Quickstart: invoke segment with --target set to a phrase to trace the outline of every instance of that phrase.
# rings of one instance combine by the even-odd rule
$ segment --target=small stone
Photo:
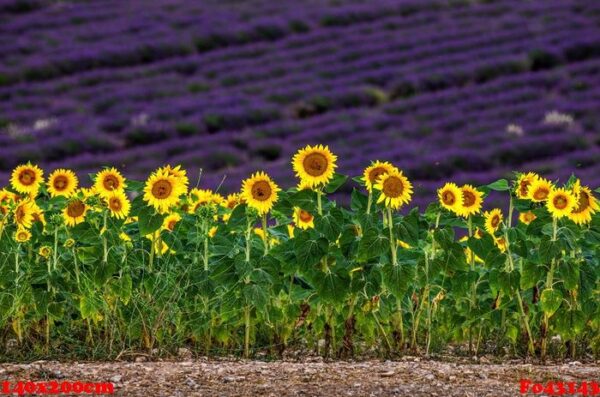
[[[146,362],[147,360],[148,359],[144,356],[138,356],[135,358],[135,362]]]
[[[426,379],[430,381],[434,380],[435,379],[435,375],[431,374],[429,374],[425,376],[425,380]]]
[[[192,358],[192,353],[189,349],[185,348],[179,348],[177,354],[180,359],[188,360]]]
[[[118,383],[121,382],[122,378],[122,375],[116,375],[110,378],[110,382],[114,383]]]
[[[390,377],[395,375],[395,371],[388,371],[386,372],[380,373],[380,376],[383,377]]]
[[[450,375],[449,378],[450,381],[454,381],[458,378],[454,375]]]
[[[573,366],[578,366],[582,365],[582,363],[578,361],[572,361],[568,363],[568,365]]]

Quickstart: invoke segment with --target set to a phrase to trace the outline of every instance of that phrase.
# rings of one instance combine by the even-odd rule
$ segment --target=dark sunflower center
[[[549,190],[546,188],[541,187],[543,188],[539,188],[534,192],[533,197],[537,200],[545,200],[547,197],[549,193]]]
[[[491,220],[491,224],[493,228],[496,228],[500,222],[500,217],[498,215],[494,215]]]
[[[67,208],[67,215],[72,218],[76,218],[80,217],[84,214],[85,210],[85,205],[82,201],[78,200],[77,200],[70,203]]]
[[[122,204],[119,198],[111,198],[109,201],[110,208],[114,211],[120,211],[122,208]]]
[[[305,172],[314,177],[323,175],[327,170],[328,164],[328,160],[323,154],[319,153],[311,153],[305,157],[304,162],[303,160],[303,165]]]
[[[33,221],[36,222],[41,222],[41,214],[39,212],[35,212],[31,215],[33,216]]]
[[[64,190],[68,187],[69,181],[67,177],[62,175],[58,175],[54,180],[53,184],[55,189],[59,191],[63,191]]]
[[[380,176],[388,172],[387,171],[385,168],[381,167],[377,167],[373,169],[372,169],[369,174],[368,176],[371,183],[376,183]]]
[[[251,190],[252,197],[256,200],[261,201],[266,201],[271,197],[272,191],[270,184],[266,181],[261,180],[254,183]]]
[[[5,215],[8,213],[8,209],[5,207],[1,205],[0,206],[0,214],[4,216]]]
[[[581,213],[587,209],[590,205],[590,201],[587,192],[583,191],[582,191],[579,196],[578,205],[576,209],[571,212],[578,214]]]
[[[402,180],[397,177],[391,176],[384,181],[383,186],[383,191],[386,197],[395,198],[400,197],[404,190],[404,186]]]
[[[17,223],[21,223],[25,216],[25,212],[22,206],[18,206],[15,212],[15,219]]]
[[[27,239],[28,236],[26,232],[22,231],[21,230],[18,234],[17,238],[22,241]]]
[[[476,201],[476,197],[475,196],[472,192],[468,191],[464,191],[462,192],[463,198],[463,205],[466,207],[470,207],[474,205]]]
[[[168,222],[167,227],[170,231],[173,231],[177,222],[176,220],[172,220]]]
[[[520,182],[519,190],[521,196],[527,196],[528,192],[528,189],[531,184],[529,180],[524,180]]]
[[[449,205],[450,206],[455,204],[456,200],[456,198],[453,192],[449,191],[444,191],[442,194],[442,200],[445,205]]]
[[[20,183],[24,185],[29,186],[35,183],[36,177],[36,173],[31,170],[26,169],[28,170],[24,170],[19,174],[19,178]]]
[[[305,223],[312,221],[313,217],[310,213],[304,210],[300,210],[298,215],[300,220]]]
[[[116,176],[112,175],[106,175],[103,180],[103,184],[104,188],[110,191],[115,190],[119,188],[119,180]]]
[[[566,208],[568,204],[568,199],[567,201],[566,197],[560,195],[556,195],[558,196],[554,197],[553,202],[554,205],[557,209],[562,210]]]
[[[167,180],[162,179],[155,182],[152,187],[152,195],[158,199],[164,199],[169,198],[171,194],[173,189],[171,183]]]

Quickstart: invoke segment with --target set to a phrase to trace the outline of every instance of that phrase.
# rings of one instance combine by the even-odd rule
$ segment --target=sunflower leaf
[[[505,179],[500,179],[490,184],[486,185],[489,189],[497,191],[506,191],[510,190],[509,182]]]
[[[348,178],[347,176],[336,173],[335,173],[331,181],[324,187],[324,191],[329,194],[333,193],[339,189],[347,180]]]
[[[153,208],[147,207],[138,212],[138,221],[140,234],[143,236],[154,233],[156,231],[163,225],[164,215],[156,213]]]

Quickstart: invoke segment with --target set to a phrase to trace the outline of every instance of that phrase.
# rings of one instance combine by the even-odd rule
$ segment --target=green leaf
[[[515,271],[509,272],[500,272],[498,278],[500,289],[505,295],[511,296],[515,290],[518,290],[520,282],[519,272]]]
[[[232,212],[230,217],[227,223],[228,227],[232,229],[239,228],[245,228],[247,220],[246,219],[246,208],[247,208],[246,204],[241,204],[236,206]]]
[[[99,313],[99,309],[93,299],[93,298],[87,296],[83,296],[80,300],[80,306],[79,304],[80,313],[83,319],[90,319],[96,322],[100,321],[102,318],[101,314]]]
[[[165,216],[161,214],[156,213],[154,209],[149,207],[145,207],[147,208],[141,210],[138,215],[138,219],[139,231],[142,236],[145,236],[153,233],[161,228]]]
[[[378,258],[383,253],[390,249],[389,242],[389,238],[384,235],[380,234],[376,228],[369,228],[364,232],[363,236],[359,242],[357,256],[359,261],[365,261],[371,258]]]
[[[133,285],[131,276],[128,274],[124,274],[120,280],[119,297],[124,304],[127,305],[132,295]]]
[[[325,239],[309,232],[301,232],[298,236],[294,238],[294,250],[297,260],[302,267],[309,267],[313,266],[319,262],[327,252],[328,245],[328,241]]]
[[[293,206],[298,207],[314,214],[318,213],[317,212],[317,193],[309,189],[305,189],[300,191],[290,194],[289,199],[290,202]]]
[[[497,191],[506,191],[510,190],[509,182],[505,179],[500,179],[490,184],[486,185],[489,189]]]
[[[564,262],[559,266],[558,273],[559,276],[564,282],[565,287],[569,290],[573,290],[578,287],[579,283],[580,274],[578,264],[571,262]]]
[[[415,278],[415,267],[403,262],[403,265],[398,265],[386,264],[382,269],[383,282],[387,289],[398,299],[402,298]]]
[[[546,315],[551,316],[556,312],[560,306],[562,302],[563,297],[562,293],[558,290],[552,289],[545,289],[542,293],[540,298],[541,308]]]
[[[315,229],[324,235],[324,237],[333,242],[338,238],[341,232],[342,228],[341,226],[343,222],[343,215],[340,209],[334,207],[329,211],[320,216],[315,216]]]
[[[349,277],[345,273],[339,274],[336,272],[318,272],[315,276],[313,281],[319,297],[322,301],[334,303],[342,303],[346,294],[347,294],[350,283]]]
[[[525,261],[522,266],[520,282],[520,286],[522,290],[525,290],[533,287],[540,281],[545,278],[546,269],[542,266],[530,261]]]
[[[351,194],[351,209],[356,212],[362,211],[366,211],[367,203],[368,205],[368,200],[367,196],[366,196],[355,189],[354,188]]]
[[[339,189],[347,180],[348,178],[347,176],[336,173],[335,173],[331,181],[324,187],[324,191],[329,194],[333,193]]]

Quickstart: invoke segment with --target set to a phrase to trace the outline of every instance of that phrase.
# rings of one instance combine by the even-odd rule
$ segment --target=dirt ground
[[[530,379],[535,382],[546,382],[553,379],[567,382],[600,381],[600,362],[583,363],[578,362],[541,366],[516,361],[494,365],[484,358],[459,362],[431,361],[416,357],[405,357],[398,361],[368,361],[354,362],[338,361],[328,362],[318,358],[310,358],[298,361],[210,360],[206,359],[150,362],[139,356],[134,362],[99,362],[91,363],[77,362],[63,363],[47,361],[39,361],[28,364],[0,364],[0,381],[15,382],[19,380],[46,381],[52,380],[71,381],[112,382],[115,388],[115,395],[124,396],[376,396],[492,396],[497,397],[522,395],[519,390],[519,379]]]

